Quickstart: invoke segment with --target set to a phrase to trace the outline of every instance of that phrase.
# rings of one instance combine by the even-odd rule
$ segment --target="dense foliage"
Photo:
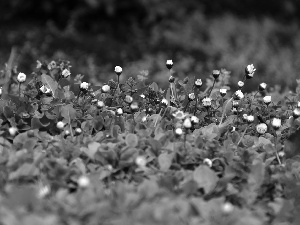
[[[212,71],[212,75],[203,80],[190,76],[180,80],[173,76],[176,68],[172,60],[167,60],[165,72],[170,86],[164,90],[148,80],[148,72],[143,72],[122,82],[123,70],[120,66],[115,67],[116,78],[100,86],[85,82],[82,75],[72,76],[70,63],[66,61],[38,62],[36,70],[30,79],[23,73],[7,67],[5,71],[7,81],[1,89],[0,114],[0,223],[4,225],[33,224],[105,224],[110,225],[153,224],[260,225],[298,224],[300,220],[299,213],[299,149],[300,81],[296,90],[279,95],[278,89],[271,89],[263,82],[254,93],[244,93],[244,87],[254,81],[256,70],[252,64],[245,68],[243,79],[237,83],[238,89],[230,92],[230,72],[224,69]]]

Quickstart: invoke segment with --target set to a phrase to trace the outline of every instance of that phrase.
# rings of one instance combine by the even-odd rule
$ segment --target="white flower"
[[[97,101],[97,107],[100,109],[104,107],[105,105],[103,101]]]
[[[37,194],[38,198],[43,198],[49,194],[51,189],[50,188],[48,185],[43,185],[45,186],[41,186],[39,189]]]
[[[206,158],[203,160],[203,163],[210,167],[212,167],[212,161],[210,159]]]
[[[64,129],[65,125],[65,123],[61,121],[57,122],[57,125],[56,125],[58,129]]]
[[[173,61],[171,60],[167,60],[166,63],[167,68],[170,69],[171,69],[173,65]]]
[[[213,70],[212,74],[215,79],[217,79],[220,75],[220,70]]]
[[[199,122],[199,118],[195,116],[191,116],[191,122],[194,124],[198,124]]]
[[[70,131],[69,130],[65,130],[64,133],[67,137],[68,136],[70,135]]]
[[[183,134],[183,130],[180,128],[176,128],[175,133],[176,135],[181,136]]]
[[[244,98],[244,95],[242,91],[241,90],[237,90],[234,95],[234,99],[238,100],[242,100],[240,99]]]
[[[147,162],[144,156],[140,156],[136,157],[135,161],[136,165],[142,168],[146,168],[145,167],[147,163]]]
[[[51,92],[50,88],[46,87],[44,84],[40,89],[41,92],[45,94],[50,93]]]
[[[123,114],[123,112],[122,108],[118,108],[116,112],[117,112],[117,116],[118,114],[119,116]]]
[[[139,108],[139,106],[137,102],[132,102],[134,103],[131,103],[130,107],[132,111],[137,112]]]
[[[227,214],[227,213],[231,213],[234,209],[234,207],[231,203],[227,202],[225,203],[224,203],[222,207],[222,211]]]
[[[39,69],[42,67],[42,63],[38,60],[37,61],[36,60],[37,64],[36,68]]]
[[[121,75],[122,71],[122,67],[118,66],[115,67],[115,72],[117,75]]]
[[[232,132],[236,131],[236,127],[232,126],[230,129],[230,132]]]
[[[17,134],[18,130],[16,127],[10,127],[8,130],[10,135],[13,136],[15,136]]]
[[[195,99],[195,94],[194,93],[190,93],[188,96],[188,98],[191,102],[192,101]]]
[[[203,106],[208,107],[212,106],[211,105],[211,98],[207,97],[206,97],[202,100]]]
[[[129,104],[132,103],[133,99],[131,96],[127,95],[126,94],[124,101]]]
[[[186,116],[186,114],[182,111],[179,110],[174,113],[172,115],[176,118],[181,120],[185,118]]]
[[[263,83],[259,84],[259,89],[260,91],[264,91],[266,89],[267,85],[266,83]]]
[[[239,101],[234,100],[233,102],[232,100],[232,107],[237,108],[238,108],[239,104]]]
[[[144,122],[148,121],[147,120],[147,116],[143,116],[141,121]]]
[[[252,123],[254,120],[254,116],[252,115],[248,115],[247,117],[247,121],[248,123]]]
[[[192,124],[190,118],[186,118],[183,123],[183,126],[187,129],[191,128],[192,126]]]
[[[225,88],[218,90],[220,91],[220,95],[223,97],[226,95],[227,91],[227,89],[223,89]]]
[[[69,77],[71,74],[69,70],[68,69],[64,69],[62,72],[62,76],[65,78]]]
[[[278,151],[278,156],[280,157],[284,157],[285,156],[285,152],[284,151],[280,151],[279,153]]]
[[[265,96],[263,99],[264,103],[268,105],[269,104],[271,103],[271,96]]]
[[[103,85],[102,88],[102,92],[105,93],[109,92],[110,90],[110,86],[108,85]]]
[[[267,126],[265,123],[261,123],[256,126],[256,131],[260,134],[265,134],[267,130],[268,127]]]
[[[248,65],[245,69],[246,77],[248,79],[253,78],[254,74],[254,73],[256,70],[253,64]]]
[[[243,114],[243,116],[242,114],[243,120],[247,121],[248,117],[248,115],[247,114]]]
[[[244,86],[244,82],[243,81],[239,81],[238,83],[238,87],[241,88]]]
[[[163,105],[168,105],[168,100],[164,98],[165,99],[162,99],[161,103],[165,104]]]
[[[144,99],[146,97],[144,96],[146,95],[142,94],[139,96]]]
[[[294,118],[298,118],[300,115],[300,108],[295,108],[293,111],[293,116]]]
[[[23,73],[19,73],[17,77],[17,81],[20,83],[22,83],[26,81],[26,75]]]
[[[198,88],[200,88],[202,85],[203,84],[201,79],[197,79],[195,82],[195,86]]]
[[[84,188],[88,187],[90,184],[90,180],[87,176],[81,175],[83,176],[80,176],[77,182],[79,187]]]
[[[86,82],[82,82],[80,85],[80,89],[85,90],[87,90],[88,89],[90,84]]]
[[[78,135],[82,133],[82,129],[80,128],[76,128],[75,131],[76,134]]]
[[[271,123],[274,129],[279,129],[281,126],[281,119],[277,118],[273,118],[272,122]]]

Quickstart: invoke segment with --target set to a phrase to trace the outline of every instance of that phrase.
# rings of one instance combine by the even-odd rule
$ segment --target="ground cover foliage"
[[[47,63],[38,61],[36,70],[29,76],[7,65],[5,69],[6,81],[1,89],[0,112],[0,224],[7,225],[28,224],[105,224],[109,225],[150,224],[188,224],[227,225],[299,224],[299,147],[300,82],[295,90],[280,94],[276,88],[271,88],[262,82],[254,93],[245,93],[243,89],[261,73],[251,64],[241,69],[244,74],[234,89],[230,90],[230,72],[225,69],[214,70],[204,81],[191,76],[181,79],[175,76],[176,64],[171,60],[167,60],[165,71],[170,86],[163,90],[149,79],[146,70],[120,83],[123,72],[120,66],[115,67],[115,78],[99,86],[82,81],[83,75],[73,75],[70,62],[61,60]]]

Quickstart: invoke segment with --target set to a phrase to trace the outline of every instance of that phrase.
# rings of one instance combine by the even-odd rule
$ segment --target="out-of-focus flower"
[[[90,180],[87,176],[83,175],[81,176],[80,176],[77,182],[78,186],[82,188],[87,188],[90,184]]]
[[[177,110],[179,111],[174,112],[172,115],[177,119],[181,120],[185,118],[186,116],[186,115],[183,111]]]
[[[143,156],[139,156],[137,157],[136,157],[135,161],[136,165],[142,168],[145,168],[147,163],[146,158]]]
[[[195,116],[191,116],[191,119],[190,117],[192,124],[198,124],[199,122],[199,118]]]
[[[8,131],[11,136],[15,136],[17,134],[18,130],[16,127],[10,127],[8,130]]]
[[[293,111],[293,116],[296,120],[300,115],[300,108],[295,108]]]
[[[183,130],[180,128],[176,128],[175,133],[177,136],[181,136],[183,134]]]
[[[211,160],[207,158],[206,157],[203,161],[203,163],[210,167],[212,167],[212,160]]]
[[[184,128],[189,129],[192,127],[191,119],[188,117],[184,120],[183,124]]]
[[[65,123],[61,121],[57,122],[57,125],[56,125],[58,129],[62,129],[60,130],[64,129],[65,125]]]

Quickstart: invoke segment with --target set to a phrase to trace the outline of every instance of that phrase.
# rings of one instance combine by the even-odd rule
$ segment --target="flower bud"
[[[293,116],[296,120],[300,115],[300,108],[295,108],[293,111]]]
[[[260,83],[259,86],[259,91],[261,91],[261,92],[265,90],[267,86],[267,84],[265,83]]]
[[[76,128],[75,130],[75,134],[78,135],[80,135],[82,133],[82,129],[80,128]]]
[[[80,85],[80,89],[83,91],[89,90],[88,89],[90,84],[86,82],[82,82]]]
[[[133,112],[137,112],[139,110],[139,106],[137,102],[132,102],[134,103],[131,103],[130,107],[132,111]]]
[[[126,95],[124,101],[129,104],[133,102],[133,98],[129,95]]]
[[[225,88],[221,89],[220,90],[220,94],[223,98],[226,94],[227,92],[227,89],[223,89]]]
[[[186,118],[183,123],[184,128],[189,129],[192,127],[191,119],[190,118]]]
[[[122,67],[118,66],[116,66],[115,68],[115,72],[119,77],[122,73]]]
[[[116,111],[116,114],[119,116],[123,115],[123,111],[122,108],[118,108]]]
[[[252,123],[254,120],[254,116],[252,115],[248,115],[247,117],[247,121],[248,123]]]
[[[212,167],[212,160],[211,160],[207,158],[206,157],[203,161],[203,163],[210,167]]]
[[[195,82],[195,84],[196,88],[200,88],[203,84],[201,79],[197,79]]]
[[[263,99],[264,103],[267,105],[269,105],[271,102],[271,96],[265,96]]]
[[[69,77],[71,74],[69,70],[68,69],[64,69],[62,72],[62,76],[65,78]]]
[[[164,98],[164,99],[161,100],[161,103],[166,106],[168,105],[168,100]]]
[[[253,64],[249,65],[245,68],[245,74],[247,79],[249,79],[253,78],[254,74],[254,73],[256,70]]]
[[[172,69],[173,65],[173,61],[171,60],[167,60],[166,65],[166,66],[169,70]]]
[[[142,122],[146,122],[147,120],[147,116],[143,116],[141,120]]]
[[[40,88],[40,91],[45,94],[47,94],[51,92],[50,88],[49,88],[44,85]]]
[[[205,97],[202,101],[204,107],[210,107],[211,105],[211,98],[207,97]]]
[[[86,176],[82,175],[84,176],[80,176],[77,182],[79,187],[82,188],[87,188],[90,184],[90,179]]]
[[[261,135],[266,133],[268,127],[267,126],[265,123],[261,123],[257,125],[256,128],[257,133],[261,134]]]
[[[69,130],[65,130],[64,133],[65,137],[70,135],[70,131]]]
[[[144,99],[145,99],[145,95],[143,94],[141,94],[140,97]]]
[[[188,100],[191,101],[193,101],[195,98],[195,94],[194,93],[190,93],[188,96]]]
[[[169,77],[169,82],[172,83],[176,82],[175,81],[175,78],[172,76]]]
[[[180,128],[176,128],[175,133],[177,136],[181,136],[183,134],[183,130]]]
[[[191,119],[190,117],[192,124],[198,124],[199,122],[199,118],[195,116],[191,116]]]
[[[137,157],[136,157],[135,161],[136,165],[142,168],[145,168],[147,163],[146,158],[143,156],[139,156]]]
[[[227,214],[232,212],[234,209],[234,207],[231,203],[227,202],[225,203],[224,203],[222,207],[222,211]]]
[[[20,83],[22,83],[26,81],[26,75],[23,73],[19,73],[17,77],[17,81]]]
[[[214,78],[214,79],[218,79],[220,75],[220,70],[213,70],[212,74]]]
[[[239,101],[234,100],[233,102],[232,100],[232,107],[234,108],[238,108],[239,106]]]
[[[97,101],[97,104],[96,105],[98,109],[102,109],[105,105],[103,101]]]
[[[63,128],[64,130],[65,124],[65,123],[61,121],[57,122],[57,125],[56,125],[58,129],[62,130]]]
[[[281,126],[281,119],[277,118],[273,118],[271,123],[272,127],[276,130],[280,128]]]
[[[238,87],[241,88],[244,86],[244,82],[243,81],[239,81],[238,83]]]
[[[103,93],[108,93],[110,90],[110,86],[108,85],[103,85],[101,90],[102,90]]]
[[[243,114],[242,117],[244,121],[247,121],[248,117],[248,115],[247,114]]]
[[[19,130],[15,127],[10,127],[8,130],[9,134],[14,137],[17,133],[18,131]]]
[[[242,91],[241,90],[237,90],[234,94],[233,98],[236,100],[240,100],[245,97],[244,96],[244,95]]]

